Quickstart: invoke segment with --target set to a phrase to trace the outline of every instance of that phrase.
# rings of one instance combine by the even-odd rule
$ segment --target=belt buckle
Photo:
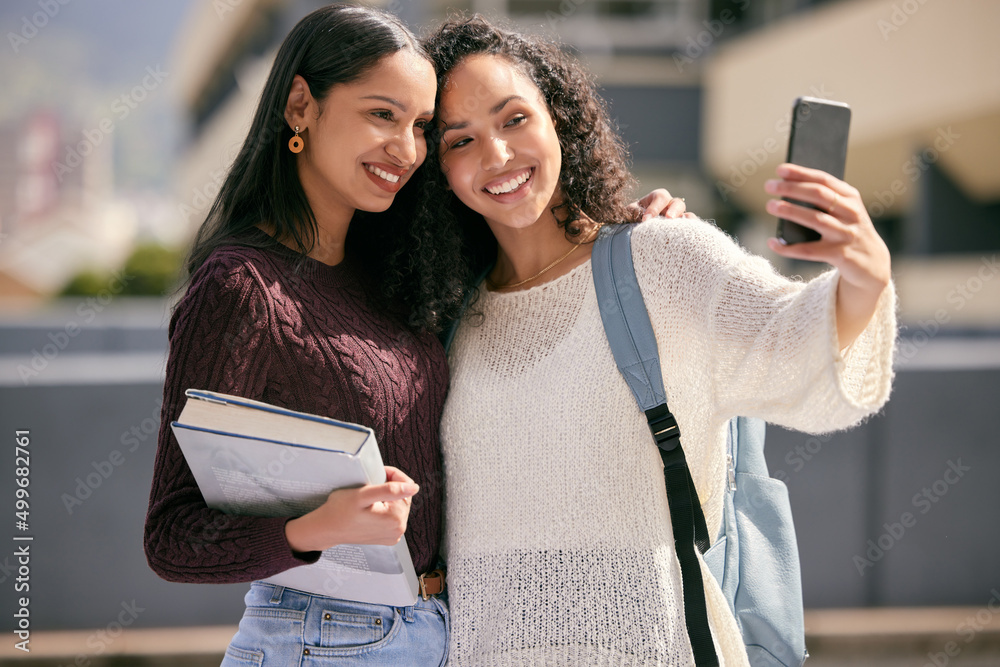
[[[437,569],[432,571],[419,575],[418,580],[419,593],[424,601],[428,600],[432,595],[436,595],[442,593],[444,589],[444,570]],[[434,592],[428,592],[428,584],[431,584],[431,589]]]

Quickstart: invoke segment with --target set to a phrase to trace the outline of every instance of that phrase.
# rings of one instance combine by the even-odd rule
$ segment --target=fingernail
[[[777,168],[777,172],[779,176],[786,177],[791,174],[791,170],[786,164],[782,164]]]
[[[644,213],[642,216],[641,220],[643,221],[647,221],[648,220],[652,217],[650,213]]]
[[[772,179],[770,179],[765,182],[765,191],[773,194],[777,192],[778,185],[780,181]]]

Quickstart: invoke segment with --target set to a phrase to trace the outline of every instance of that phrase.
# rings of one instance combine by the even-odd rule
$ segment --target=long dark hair
[[[615,223],[630,220],[635,216],[626,208],[634,183],[630,171],[630,159],[626,148],[591,77],[584,67],[557,45],[538,37],[522,34],[493,24],[477,14],[471,17],[458,16],[449,19],[424,40],[424,47],[434,63],[438,81],[438,103],[450,72],[466,58],[478,54],[495,55],[503,58],[529,78],[539,88],[553,119],[562,154],[562,166],[558,181],[564,200],[551,212],[570,238],[577,237],[584,231],[575,224],[583,213],[598,222]],[[475,275],[496,257],[496,242],[481,216],[472,211],[452,195],[438,198],[438,208],[419,224],[429,224],[432,218],[449,220],[451,231],[463,239],[467,259],[472,265],[466,275]],[[439,170],[427,176],[431,181],[428,191],[442,191],[447,181]],[[440,143],[435,140],[427,161],[440,159]]]
[[[236,242],[261,247],[276,246],[280,237],[296,245],[303,260],[314,245],[318,231],[316,219],[298,177],[295,156],[286,147],[293,133],[283,116],[294,76],[302,75],[320,106],[333,86],[359,80],[383,58],[406,48],[428,57],[414,35],[393,15],[374,8],[335,3],[308,14],[291,31],[279,49],[265,85],[248,134],[195,240],[185,267],[191,275],[219,245]],[[417,191],[424,187],[426,168],[417,170],[385,213],[356,212],[347,236],[348,253],[361,259],[386,303],[404,304],[405,318],[416,329],[436,330],[452,311],[460,293],[460,279],[452,273],[460,251],[458,243],[428,244],[428,238],[436,235],[433,223],[419,230],[412,225]],[[269,224],[273,237],[247,234],[260,223]]]

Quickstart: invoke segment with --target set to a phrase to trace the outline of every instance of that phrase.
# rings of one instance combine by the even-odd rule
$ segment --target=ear
[[[315,119],[315,109],[310,109],[317,104],[311,94],[308,84],[301,75],[296,74],[293,79],[285,109],[284,116],[290,128],[298,126],[303,130],[308,129],[308,122]]]

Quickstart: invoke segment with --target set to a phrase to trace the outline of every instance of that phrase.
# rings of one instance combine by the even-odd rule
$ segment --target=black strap
[[[663,459],[666,490],[677,557],[681,568],[685,621],[696,664],[700,667],[715,667],[719,664],[708,620],[702,573],[695,546],[703,553],[710,547],[705,519],[682,449],[677,421],[667,407],[655,336],[635,274],[631,253],[631,225],[605,225],[592,252],[593,275],[602,321],[616,364],[641,409],[645,411],[648,424]]]
[[[685,620],[695,662],[698,667],[715,667],[719,665],[709,623],[701,569],[695,550],[695,546],[703,554],[710,547],[705,519],[680,440],[680,432],[675,419],[665,403],[646,411],[647,421],[658,446],[664,467],[664,474],[669,510],[677,555],[681,571]]]

